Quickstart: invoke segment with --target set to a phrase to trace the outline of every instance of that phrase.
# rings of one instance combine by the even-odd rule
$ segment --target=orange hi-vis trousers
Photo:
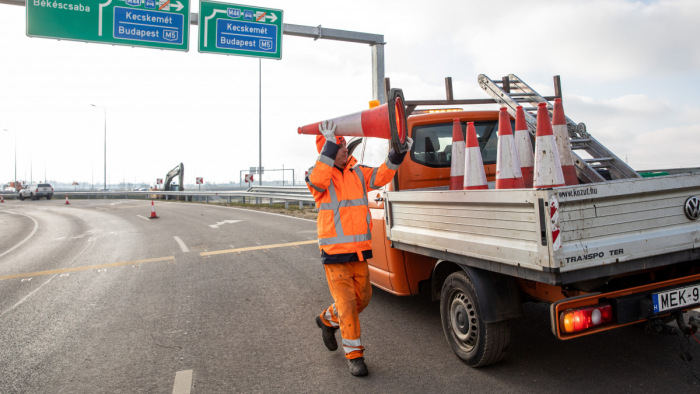
[[[359,314],[369,303],[372,293],[369,275],[368,263],[364,261],[356,262],[324,264],[330,292],[335,302],[331,305],[320,315],[322,322],[328,326],[340,328],[343,348],[347,359],[353,359],[362,357],[364,348],[361,343],[361,330],[359,318]]]

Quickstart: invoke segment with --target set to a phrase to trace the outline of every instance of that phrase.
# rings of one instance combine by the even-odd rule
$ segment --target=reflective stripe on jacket
[[[334,166],[335,154],[337,149],[326,150],[325,146],[314,167],[310,169],[306,179],[307,184],[316,202],[318,210],[317,226],[320,250],[330,255],[353,253],[357,254],[359,260],[363,260],[362,251],[371,250],[371,231],[372,225],[367,196],[368,191],[380,188],[391,180],[399,166],[394,164],[387,159],[380,167],[373,168],[360,165],[355,165],[358,161],[351,156],[343,169]],[[327,151],[331,152],[332,157],[326,156]],[[329,142],[325,144],[336,145]]]

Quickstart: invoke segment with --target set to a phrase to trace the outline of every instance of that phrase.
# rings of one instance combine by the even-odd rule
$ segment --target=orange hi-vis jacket
[[[368,191],[380,188],[391,181],[399,166],[388,159],[379,167],[374,168],[356,164],[357,160],[351,155],[343,169],[334,166],[338,145],[327,141],[314,166],[310,169],[306,178],[307,185],[316,201],[318,212],[317,225],[319,246],[321,251],[328,255],[356,254],[359,261],[364,260],[362,252],[371,251],[371,229],[372,225],[367,196]]]

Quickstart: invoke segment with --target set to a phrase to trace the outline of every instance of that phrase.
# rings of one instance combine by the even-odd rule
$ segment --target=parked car
[[[32,200],[36,200],[44,196],[48,201],[53,197],[54,191],[53,187],[47,183],[39,183],[30,185],[24,188],[19,191],[19,199],[23,200],[26,198],[31,198]]]

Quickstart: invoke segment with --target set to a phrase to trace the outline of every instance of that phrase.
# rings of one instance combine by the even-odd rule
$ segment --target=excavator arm
[[[184,167],[182,163],[180,164],[168,172],[165,179],[164,186],[164,191],[171,191],[171,182],[177,175],[179,184],[179,189],[180,191],[184,190]]]

